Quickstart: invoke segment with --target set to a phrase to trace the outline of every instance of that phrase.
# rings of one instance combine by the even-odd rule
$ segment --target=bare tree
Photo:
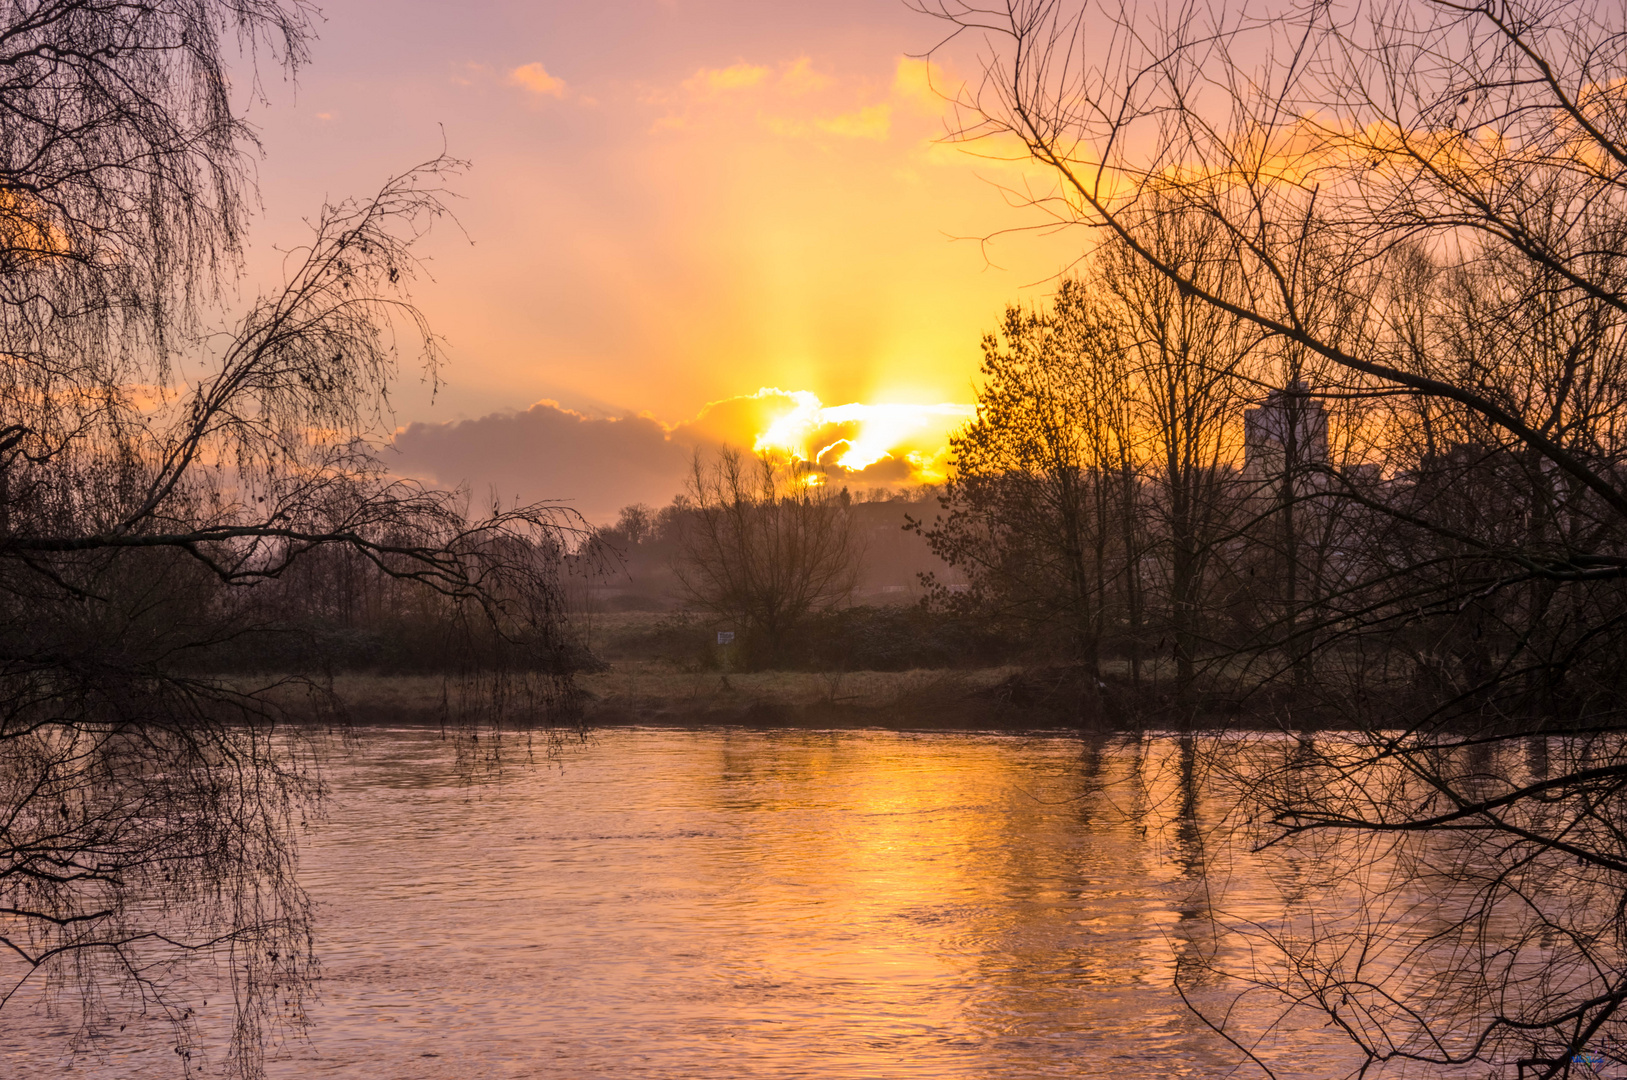
[[[1087,10],[1061,0],[1027,0],[994,8],[948,1],[928,8],[961,31],[983,32],[991,44],[981,80],[962,95],[964,139],[1012,134],[1056,174],[1062,189],[1046,206],[1060,216],[1110,233],[1148,267],[1187,294],[1331,363],[1368,388],[1406,390],[1464,408],[1573,477],[1615,515],[1627,514],[1627,498],[1583,431],[1557,432],[1541,407],[1525,412],[1474,383],[1402,363],[1383,336],[1346,333],[1352,318],[1375,312],[1395,263],[1423,246],[1443,266],[1512,260],[1551,272],[1563,293],[1620,311],[1627,131],[1617,90],[1625,40],[1618,8],[1591,0],[1549,4],[1401,2],[1373,9],[1291,4],[1271,15],[1181,7],[1164,13],[1127,6]],[[1156,237],[1174,215],[1211,230],[1236,272],[1208,281],[1160,249]],[[1550,575],[1620,573],[1610,564],[1548,568]],[[1343,273],[1330,277],[1316,252],[1339,252]]]
[[[88,1031],[144,1001],[171,1018],[182,1061],[205,1050],[191,1019],[213,957],[222,956],[238,997],[237,1026],[225,1058],[239,1073],[254,1074],[269,1039],[302,1016],[299,1000],[311,962],[309,915],[293,872],[297,830],[317,792],[308,743],[273,732],[294,671],[257,683],[200,676],[193,660],[228,638],[253,632],[228,589],[280,577],[315,552],[342,547],[378,574],[425,587],[496,631],[495,644],[517,654],[483,656],[477,667],[542,672],[543,707],[565,705],[570,691],[556,575],[566,520],[549,507],[523,508],[471,520],[458,496],[389,477],[368,449],[365,404],[388,384],[388,286],[403,280],[407,248],[397,229],[436,209],[434,197],[405,176],[373,200],[327,213],[285,290],[250,310],[212,375],[154,407],[115,397],[47,452],[32,454],[36,432],[18,441],[0,555],[0,886],[4,912],[1,1006],[24,987],[63,979]]]
[[[923,531],[936,555],[967,572],[973,590],[965,600],[1059,637],[1064,657],[1085,667],[1091,687],[1099,681],[1106,552],[1111,519],[1103,517],[1106,493],[1085,425],[1095,412],[1087,372],[1094,361],[1119,353],[1118,328],[1110,311],[1074,303],[1069,320],[1064,319],[1059,309],[1045,313],[1008,307],[1001,334],[985,336],[976,420],[950,439],[955,471],[940,502],[947,513]],[[1072,283],[1063,289],[1072,298]]]
[[[1235,526],[1234,513],[1241,494],[1237,437],[1244,399],[1243,368],[1250,346],[1236,319],[1180,289],[1160,275],[1149,272],[1130,250],[1116,244],[1105,252],[1102,281],[1122,305],[1130,322],[1139,405],[1137,418],[1149,433],[1148,475],[1157,495],[1148,503],[1158,516],[1166,626],[1175,661],[1178,698],[1190,704],[1200,657],[1217,651],[1207,609],[1218,559]],[[1207,230],[1188,228],[1177,218],[1164,222],[1155,241],[1164,257],[1201,280],[1211,281],[1234,272]]]
[[[1098,635],[1110,638],[1128,656],[1132,686],[1140,690],[1145,656],[1146,584],[1143,563],[1153,544],[1144,494],[1148,444],[1139,416],[1140,392],[1130,319],[1091,278],[1063,281],[1054,300],[1055,330],[1061,353],[1078,358],[1084,406],[1075,416],[1095,478],[1091,486],[1095,523],[1093,543]]]
[[[858,553],[846,500],[805,467],[778,462],[767,456],[751,458],[725,447],[711,464],[695,455],[689,479],[689,503],[679,523],[680,551],[674,570],[689,601],[703,610],[738,623],[748,664],[765,665],[777,659],[789,633],[812,612],[830,609],[850,598],[858,570]]]

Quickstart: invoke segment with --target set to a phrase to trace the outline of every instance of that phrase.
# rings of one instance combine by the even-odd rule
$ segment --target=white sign
[[[735,637],[735,633],[731,631],[719,631],[717,634],[717,643],[719,646],[732,644]]]

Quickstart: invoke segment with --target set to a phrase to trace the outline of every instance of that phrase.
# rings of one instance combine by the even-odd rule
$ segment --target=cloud
[[[797,59],[784,69],[780,81],[781,86],[789,93],[795,95],[823,90],[832,85],[834,80],[830,77],[815,71],[810,58],[805,56]]]
[[[693,93],[700,93],[709,96],[756,86],[764,82],[770,74],[769,68],[742,62],[726,68],[716,69],[702,69],[682,83],[683,88]]]
[[[959,86],[940,65],[907,57],[896,58],[886,76],[875,72],[828,73],[816,69],[811,57],[802,56],[771,66],[743,62],[724,68],[702,68],[673,88],[651,91],[644,100],[667,111],[653,123],[656,130],[692,130],[704,125],[721,125],[725,130],[736,131],[746,122],[785,138],[804,139],[826,136],[883,142],[893,137],[895,125],[905,119],[926,139],[941,134],[937,126],[927,130],[922,120],[938,121],[946,107],[942,94]]]
[[[947,474],[950,435],[975,417],[975,407],[966,404],[852,403],[827,407],[811,391],[788,392],[766,388],[750,399],[736,398],[730,402],[754,401],[762,403],[768,423],[757,424],[753,449],[787,453],[799,459],[820,465],[834,478],[841,480],[859,474],[920,482],[939,482]]]
[[[862,106],[854,112],[816,121],[817,127],[829,133],[849,137],[885,140],[890,132],[891,108],[885,104]]]
[[[473,87],[478,82],[483,82],[494,77],[496,73],[487,65],[471,61],[453,67],[449,75],[450,81],[455,85],[465,87]]]
[[[664,425],[649,417],[592,418],[544,400],[525,410],[495,413],[477,419],[437,424],[417,422],[398,430],[387,463],[399,474],[419,477],[441,486],[467,485],[477,506],[494,494],[503,502],[564,501],[595,522],[610,521],[621,506],[636,502],[666,504],[680,489],[691,450],[670,438]]]
[[[400,475],[415,476],[443,487],[467,486],[477,506],[496,496],[502,503],[562,500],[596,524],[611,521],[622,506],[639,502],[661,506],[681,492],[695,451],[710,455],[726,445],[743,451],[764,450],[819,462],[832,482],[860,488],[940,480],[947,467],[947,433],[971,417],[969,405],[846,404],[827,408],[810,392],[766,389],[709,403],[692,419],[668,426],[648,416],[592,417],[545,400],[523,411],[505,411],[470,420],[435,424],[418,422],[397,430],[388,464]]]
[[[701,118],[736,126],[744,119],[783,137],[802,138],[822,134],[884,141],[889,135],[892,109],[888,103],[864,104],[865,97],[878,89],[872,79],[849,76],[840,78],[816,70],[811,57],[801,56],[773,67],[743,62],[724,68],[703,68],[682,82],[676,91],[655,91],[645,99],[669,110],[654,125],[656,129],[689,129]]]
[[[783,391],[776,388],[762,388],[756,394],[735,396],[708,403],[694,419],[672,426],[673,437],[688,446],[730,445],[748,450],[752,448],[760,433],[767,430],[778,418],[797,409],[809,395],[805,392]]]
[[[508,73],[506,81],[511,85],[518,86],[537,94],[551,96],[557,99],[563,99],[566,94],[566,85],[563,80],[549,74],[541,62],[532,62],[513,69]]]
[[[946,97],[954,97],[961,84],[954,82],[941,66],[933,61],[901,56],[896,64],[892,88],[895,97],[915,102],[934,115],[942,114]]]

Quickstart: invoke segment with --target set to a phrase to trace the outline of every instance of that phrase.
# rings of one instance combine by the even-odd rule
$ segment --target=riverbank
[[[625,659],[575,677],[578,710],[568,723],[593,728],[636,726],[925,730],[1120,731],[1179,727],[1267,730],[1288,726],[1296,730],[1350,727],[1348,712],[1293,696],[1289,688],[1262,689],[1251,694],[1200,692],[1190,705],[1178,706],[1171,674],[1149,664],[1139,685],[1109,664],[1093,688],[1080,668],[1043,665],[916,669],[903,671],[779,671],[733,672],[692,668],[657,659]],[[460,718],[475,724],[525,722],[528,709],[547,700],[546,687],[539,681],[528,696],[525,675],[495,686],[434,675],[341,673],[315,693],[308,684],[294,683],[273,695],[292,716],[341,717],[353,724],[393,726],[438,725]]]
[[[623,661],[602,672],[577,678],[585,694],[584,719],[593,726],[728,724],[744,725],[956,730],[1009,727],[1024,729],[1067,726],[1052,716],[1002,706],[995,689],[1018,674],[1018,667],[1000,667],[964,670],[931,669],[890,672],[751,672],[685,671],[658,661]]]
[[[913,730],[1063,729],[1077,726],[1064,710],[1035,708],[1007,701],[1001,690],[1022,678],[1023,668],[1001,667],[961,670],[933,669],[896,672],[749,672],[687,671],[663,661],[619,661],[604,671],[577,675],[582,723],[588,727],[737,725],[755,727],[799,727]],[[457,689],[437,675],[338,674],[330,682],[335,701],[350,722],[367,725],[410,725],[439,723],[456,710]]]

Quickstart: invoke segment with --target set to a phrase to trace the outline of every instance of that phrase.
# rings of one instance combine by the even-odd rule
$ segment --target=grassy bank
[[[582,696],[582,721],[588,726],[660,725],[683,726],[723,724],[757,726],[864,727],[959,730],[1052,728],[1069,725],[1048,711],[1011,706],[1002,702],[998,689],[1020,673],[1014,668],[827,673],[773,671],[744,673],[685,670],[664,661],[620,661],[604,671],[576,677]],[[330,687],[345,717],[362,724],[440,724],[457,696],[441,676],[353,674],[334,675]],[[303,690],[289,688],[282,702],[297,714],[305,711]]]
[[[809,666],[740,672],[739,657],[717,646],[715,627],[674,613],[619,612],[589,620],[578,629],[599,666],[575,674],[581,722],[590,727],[636,725],[722,725],[929,730],[1130,730],[1178,726],[1306,729],[1350,726],[1354,716],[1285,686],[1255,687],[1244,657],[1214,663],[1187,696],[1178,695],[1175,666],[1167,657],[1143,662],[1139,678],[1133,678],[1128,661],[1115,658],[1101,664],[1100,681],[1077,666],[1061,665],[1041,654],[980,663],[976,654],[904,664],[951,642],[968,640],[958,623],[924,624],[926,647],[912,649],[908,639],[919,615],[911,610],[860,609],[826,628],[848,645],[844,662],[856,654],[876,667],[845,663],[817,666],[817,654],[801,657]],[[525,723],[535,701],[509,684],[481,686],[436,673],[414,674],[377,671],[334,673],[329,701],[352,722],[364,724],[439,724],[459,716],[475,723]],[[292,715],[317,715],[323,698],[292,685],[279,694]],[[1338,697],[1339,665],[1326,657],[1320,686],[1327,701]],[[1263,669],[1282,665],[1271,657],[1252,658]],[[1368,702],[1373,716],[1396,710]],[[1389,690],[1405,698],[1404,680]]]
[[[813,672],[777,671],[738,673],[683,670],[663,661],[621,661],[604,672],[578,679],[588,696],[584,713],[590,725],[727,723],[958,729],[1049,724],[1050,719],[1001,708],[990,692],[1016,672],[1008,667],[961,670],[936,669],[897,671]]]

